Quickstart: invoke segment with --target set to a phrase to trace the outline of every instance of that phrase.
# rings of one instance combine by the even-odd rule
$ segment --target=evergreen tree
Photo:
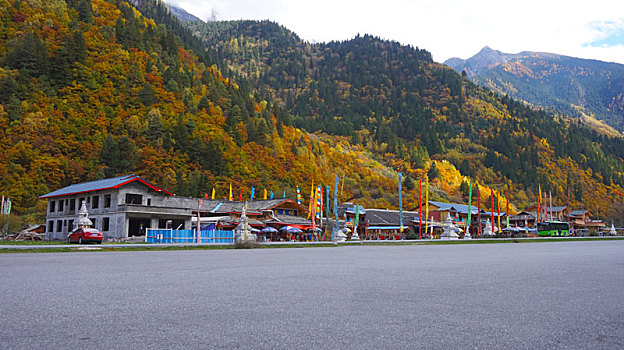
[[[412,191],[414,188],[414,182],[410,177],[406,175],[403,182],[403,185],[406,191]]]
[[[435,161],[434,161],[431,166],[427,174],[430,180],[432,180],[439,177],[440,175],[440,173],[438,169]]]
[[[132,172],[136,166],[137,157],[135,149],[130,140],[126,137],[122,137],[118,140],[116,140],[109,134],[104,141],[99,156],[100,160],[106,167],[104,171],[106,177],[113,177],[125,173]]]
[[[81,0],[78,4],[77,9],[79,16],[80,20],[86,23],[91,23],[93,19],[93,12],[92,7],[91,0]]]

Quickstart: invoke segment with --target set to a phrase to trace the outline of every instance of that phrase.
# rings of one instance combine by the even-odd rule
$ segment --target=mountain
[[[554,201],[565,202],[570,189],[572,206],[596,208],[613,218],[624,195],[624,144],[621,139],[601,134],[558,116],[532,109],[508,97],[499,96],[468,81],[449,68],[432,61],[428,51],[365,35],[343,42],[310,45],[285,28],[270,22],[180,22],[161,1],[135,0],[130,3],[116,0],[52,0],[44,2],[0,2],[0,117],[0,190],[12,199],[15,213],[31,221],[45,213],[45,203],[36,196],[75,183],[133,172],[179,195],[201,197],[215,187],[219,198],[227,196],[230,183],[248,199],[251,186],[293,196],[298,185],[305,194],[310,183],[332,184],[336,175],[340,176],[340,201],[354,200],[367,207],[398,208],[397,171],[404,171],[404,208],[415,209],[419,200],[418,180],[429,174],[432,200],[465,201],[468,180],[478,182],[485,198],[493,190],[499,204],[504,204],[504,189],[512,187],[511,202],[521,208],[535,200],[538,185],[553,192]]]
[[[616,134],[621,133],[624,129],[624,65],[577,58],[554,54],[537,52],[524,52],[509,55],[485,46],[478,54],[466,60],[454,58],[448,60],[444,63],[459,72],[465,71],[467,76],[478,83],[502,94],[507,94],[535,105],[550,108],[581,119],[600,127],[603,122],[617,130]],[[603,130],[609,130],[602,125]]]
[[[53,0],[44,2],[0,2],[0,31],[4,36],[0,46],[0,192],[12,199],[14,214],[36,223],[45,213],[45,201],[38,200],[37,196],[74,183],[134,173],[178,195],[200,197],[216,188],[218,198],[226,198],[231,184],[237,197],[243,187],[245,199],[249,197],[252,185],[259,193],[266,188],[281,196],[284,192],[293,199],[298,185],[304,190],[311,183],[333,184],[335,174],[341,175],[343,199],[348,199],[366,187],[375,187],[376,195],[362,201],[364,205],[396,206],[396,171],[369,156],[363,148],[350,145],[345,138],[309,134],[292,126],[291,117],[281,108],[223,73],[192,36],[160,1],[133,1],[134,7],[123,1],[109,0]]]
[[[199,18],[189,13],[183,9],[170,4],[168,6],[172,14],[180,20],[183,21],[197,21],[201,22],[203,21]]]
[[[204,23],[193,23],[186,25],[203,40],[208,51],[216,61],[250,83],[262,96],[280,103],[293,117],[292,124],[305,130],[349,137],[352,144],[361,145],[395,169],[402,169],[416,179],[422,176],[422,170],[430,170],[429,165],[423,165],[422,158],[450,162],[464,175],[502,190],[511,182],[514,201],[521,205],[537,197],[538,185],[551,190],[558,203],[568,204],[568,188],[572,194],[570,204],[576,206],[605,206],[605,200],[594,196],[598,193],[612,193],[608,201],[621,202],[624,179],[624,145],[623,138],[606,135],[581,125],[565,116],[531,108],[518,101],[477,86],[446,66],[433,62],[430,53],[425,50],[366,35],[340,42],[313,44],[303,41],[294,33],[286,28],[270,21],[228,21]]]

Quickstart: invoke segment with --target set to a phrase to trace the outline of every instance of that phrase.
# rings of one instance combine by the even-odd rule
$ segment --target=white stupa
[[[447,217],[444,223],[443,228],[444,232],[441,234],[440,239],[443,240],[454,240],[459,239],[459,235],[457,233],[458,229],[454,224],[453,226],[452,220],[449,215],[449,217]]]
[[[74,225],[74,229],[79,228],[88,228],[93,227],[93,223],[88,217],[89,214],[86,205],[86,201],[83,200],[81,206],[79,210],[79,219],[75,221]]]
[[[494,232],[493,231],[493,225],[490,221],[489,218],[486,223],[485,228],[482,234],[482,236],[489,237],[495,236]]]
[[[616,236],[617,234],[617,232],[615,228],[613,222],[612,225],[609,231],[609,234],[613,236]]]
[[[355,228],[351,237],[352,242],[354,240],[358,240],[360,239],[358,234],[357,232],[357,228]]]
[[[246,211],[247,203],[243,207],[242,214],[239,223],[235,229],[235,239],[237,243],[244,242],[256,242],[257,238],[256,234],[252,233],[253,229],[248,223],[246,215]]]
[[[470,232],[470,225],[467,225],[463,239],[470,239],[472,238]]]
[[[347,237],[347,236],[345,233],[345,229],[341,229],[337,230],[334,236],[334,241],[337,242],[345,242]]]

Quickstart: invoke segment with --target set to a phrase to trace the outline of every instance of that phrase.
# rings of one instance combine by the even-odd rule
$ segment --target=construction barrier
[[[152,228],[146,230],[146,243],[205,243],[209,244],[220,243],[234,243],[234,231],[218,230],[205,230],[200,231],[200,242],[197,242],[197,230],[185,230],[163,229],[150,229]]]

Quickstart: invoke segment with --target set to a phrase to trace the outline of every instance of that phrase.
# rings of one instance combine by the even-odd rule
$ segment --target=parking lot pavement
[[[611,349],[624,347],[624,302],[621,295],[624,285],[624,241],[598,241],[591,242],[418,246],[348,246],[307,249],[279,249],[0,254],[0,348],[15,349],[50,348],[165,348],[169,349],[204,348],[277,349],[308,348],[332,349],[393,348],[508,348],[519,349],[556,348]]]

